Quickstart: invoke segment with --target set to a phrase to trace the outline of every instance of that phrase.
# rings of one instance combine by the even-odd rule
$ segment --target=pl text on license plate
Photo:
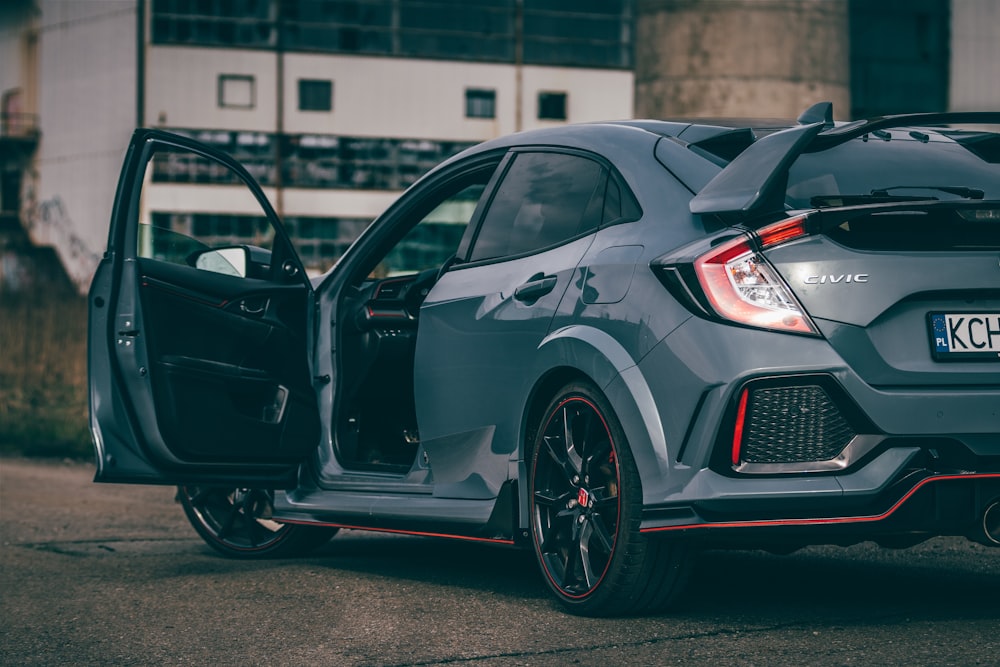
[[[1000,361],[1000,313],[930,313],[932,348],[936,360],[993,360]]]

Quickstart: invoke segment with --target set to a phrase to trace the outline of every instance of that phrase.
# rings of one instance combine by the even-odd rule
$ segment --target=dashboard
[[[437,277],[437,268],[410,275],[386,278],[374,281],[363,290],[371,295],[361,306],[357,312],[356,323],[360,330],[407,331],[416,329],[419,310]]]

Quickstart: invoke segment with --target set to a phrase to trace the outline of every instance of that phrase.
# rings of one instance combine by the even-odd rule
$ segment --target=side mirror
[[[188,259],[188,263],[199,269],[222,274],[241,277],[247,277],[247,272],[249,260],[249,250],[244,246],[232,246],[215,249],[202,250],[192,254]]]

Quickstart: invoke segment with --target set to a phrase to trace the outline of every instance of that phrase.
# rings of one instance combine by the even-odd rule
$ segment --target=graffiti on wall
[[[76,231],[76,227],[62,198],[58,194],[39,202],[36,187],[38,176],[36,171],[32,170],[26,173],[23,193],[21,216],[26,232],[33,243],[51,246],[55,249],[68,275],[82,292],[88,287],[90,279],[100,260],[100,254],[94,251]]]

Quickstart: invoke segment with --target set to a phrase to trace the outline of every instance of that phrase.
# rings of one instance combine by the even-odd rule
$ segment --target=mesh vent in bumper
[[[826,391],[818,385],[751,388],[748,399],[741,451],[742,462],[754,464],[775,464],[826,461],[837,457],[857,434]]]

